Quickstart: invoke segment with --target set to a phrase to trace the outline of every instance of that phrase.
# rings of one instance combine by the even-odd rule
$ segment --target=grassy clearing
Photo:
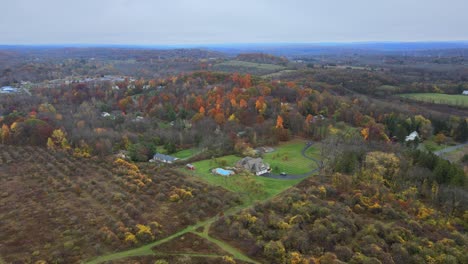
[[[462,95],[451,95],[447,94],[429,93],[414,93],[410,94],[400,94],[401,97],[413,100],[420,101],[437,104],[443,104],[455,106],[468,107],[468,96]]]
[[[312,161],[302,156],[301,152],[305,145],[304,141],[297,140],[281,144],[276,148],[274,152],[265,154],[264,157],[265,162],[269,163],[272,168],[276,168],[280,172],[284,171],[290,174],[304,174],[316,168],[316,164]],[[245,193],[245,188],[238,182],[240,177],[236,175],[228,177],[225,177],[211,174],[210,169],[218,167],[232,167],[243,157],[233,155],[223,157],[195,162],[196,171],[191,172],[183,169],[179,169],[199,177],[211,184],[222,187],[228,190],[238,193]],[[290,180],[278,179],[274,179],[258,176],[254,176],[255,181],[262,186],[263,193],[245,197],[245,202],[249,203],[255,200],[259,200],[266,199],[280,193],[284,190],[300,182],[301,179]],[[319,157],[319,149],[314,146],[308,150],[307,154],[313,157]]]
[[[278,146],[274,152],[265,154],[264,157],[265,162],[269,163],[274,173],[285,172],[288,174],[301,174],[306,173],[312,170],[316,167],[314,162],[302,156],[301,152],[305,145],[305,142],[297,140],[285,143]],[[318,150],[316,147],[312,147],[312,148],[308,150],[312,153],[315,150],[318,154]]]
[[[186,159],[191,157],[198,153],[198,150],[191,148],[192,149],[188,149],[182,150],[172,154],[172,156],[176,157],[180,159]]]
[[[425,149],[432,152],[444,149],[451,146],[444,144],[442,144],[440,145],[435,142],[432,140],[427,140],[423,142]]]
[[[210,160],[205,160],[193,163],[196,167],[196,171],[190,173],[201,178],[211,184],[222,187],[233,192],[239,193],[243,193],[246,191],[240,183],[239,185],[239,176],[235,175],[234,176],[226,177],[211,174],[210,169],[223,166],[217,164],[226,164],[226,166],[234,166],[237,161],[242,158],[234,155],[230,155]],[[246,195],[243,199],[245,203],[249,204],[254,201],[269,198],[298,183],[302,180],[301,179],[291,180],[274,179],[258,176],[252,176],[255,181],[262,186],[263,193],[251,195]],[[187,170],[181,169],[187,173]]]

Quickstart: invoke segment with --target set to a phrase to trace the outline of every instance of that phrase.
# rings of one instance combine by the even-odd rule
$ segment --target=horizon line
[[[76,43],[8,43],[0,43],[0,47],[16,47],[20,46],[27,47],[49,47],[53,46],[64,47],[193,47],[216,46],[231,46],[254,45],[332,45],[355,45],[378,44],[468,44],[468,39],[466,40],[430,40],[408,41],[391,40],[375,41],[371,40],[367,41],[331,41],[309,42],[222,42],[200,43],[185,43],[187,44],[177,43],[166,44],[158,43],[149,44],[135,43]]]

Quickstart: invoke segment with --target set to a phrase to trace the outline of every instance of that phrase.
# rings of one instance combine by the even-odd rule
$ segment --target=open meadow
[[[461,107],[468,107],[468,96],[464,95],[441,94],[437,93],[412,93],[410,94],[400,94],[401,97],[408,99],[430,103],[437,104],[443,104]]]

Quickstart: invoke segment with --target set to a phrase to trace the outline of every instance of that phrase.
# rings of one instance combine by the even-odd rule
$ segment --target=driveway
[[[449,147],[436,151],[433,152],[435,155],[440,156],[445,153],[448,153],[456,150],[461,148],[465,146],[468,146],[468,142],[466,142],[461,144]]]

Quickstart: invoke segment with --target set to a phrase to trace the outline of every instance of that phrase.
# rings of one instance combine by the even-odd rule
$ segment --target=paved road
[[[290,174],[283,176],[279,174],[276,174],[272,173],[260,175],[260,176],[269,178],[280,179],[289,180],[294,179],[298,179],[306,177],[318,171],[319,171],[322,166],[322,161],[316,159],[309,156],[307,156],[305,152],[313,145],[313,142],[308,142],[301,152],[302,156],[316,163],[318,167],[306,173],[300,174]]]
[[[466,142],[461,144],[449,147],[446,148],[441,150],[435,151],[433,153],[438,156],[440,156],[446,153],[448,153],[464,147],[467,146],[468,146],[468,142]]]

